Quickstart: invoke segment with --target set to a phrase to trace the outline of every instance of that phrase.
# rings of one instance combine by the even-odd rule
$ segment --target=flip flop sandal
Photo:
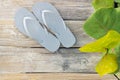
[[[33,6],[32,10],[35,15],[41,23],[45,24],[48,28],[49,29],[53,32],[54,32],[54,33],[59,40],[62,44],[63,46],[67,48],[71,47],[75,44],[76,40],[74,36],[68,27],[67,28],[62,18],[54,6],[53,7],[50,3],[46,3],[42,2],[43,3],[37,3]]]
[[[60,43],[58,39],[50,33],[49,33],[45,27],[41,25],[40,24],[38,20],[37,22],[37,20],[33,14],[26,9],[24,8],[20,8],[22,9],[18,10],[15,16],[15,20],[16,26],[19,30],[21,32],[35,40],[44,47],[50,51],[53,52],[57,51],[60,46]]]

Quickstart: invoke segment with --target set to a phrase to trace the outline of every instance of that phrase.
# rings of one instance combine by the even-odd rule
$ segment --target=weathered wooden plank
[[[79,49],[61,49],[55,53],[51,53],[43,48],[24,48],[6,47],[0,47],[0,73],[9,73],[32,72],[95,72],[94,68],[97,62],[100,58],[100,54],[93,54],[81,53],[77,50]]]
[[[79,20],[81,19],[82,20],[88,18],[93,11],[93,8],[91,6],[91,1],[93,0],[68,0],[70,1],[66,0],[58,0],[60,1],[56,0],[3,0],[5,1],[1,0],[0,1],[0,20],[3,19],[13,19],[16,11],[17,10],[21,7],[25,7],[30,9],[31,10],[32,5],[36,3],[37,2],[49,2],[53,4],[58,10],[63,18],[66,19],[70,19],[68,20],[72,19]]]
[[[0,23],[0,45],[3,46],[12,46],[27,47],[41,47],[38,43],[28,37],[25,36],[18,31],[14,25],[14,22],[11,20],[1,20]],[[91,38],[86,34],[85,33],[83,30],[82,26],[83,26],[84,21],[66,21],[66,24],[71,30],[74,34],[77,40],[77,43],[72,47],[79,47],[93,40],[92,38]]]
[[[100,75],[94,74],[88,74],[74,73],[41,73],[37,74],[0,74],[0,80],[118,80],[112,75],[107,75],[103,77],[98,76]]]

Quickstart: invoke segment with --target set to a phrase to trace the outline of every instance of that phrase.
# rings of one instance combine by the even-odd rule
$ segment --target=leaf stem
[[[120,80],[119,78],[115,73],[114,76],[119,80]]]
[[[108,47],[107,49],[106,47],[106,51],[105,55],[107,55],[109,51]]]

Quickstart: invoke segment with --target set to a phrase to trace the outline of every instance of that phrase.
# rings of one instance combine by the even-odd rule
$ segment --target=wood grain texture
[[[17,28],[14,26],[14,22],[11,20],[0,20],[0,45],[3,46],[12,46],[27,47],[41,47],[40,44],[39,44],[35,41],[19,32]],[[72,47],[79,47],[89,42],[93,41],[93,39],[87,35],[84,31],[82,26],[83,26],[84,21],[65,21],[67,26],[69,27],[75,36],[77,40],[75,45]]]
[[[93,13],[93,9],[91,6],[91,1],[93,0],[0,0],[0,80],[116,80],[116,78],[112,75],[107,75],[103,77],[98,76],[100,75],[94,74],[89,74],[91,73],[95,73],[94,66],[95,68],[96,63],[99,61],[101,54],[84,53],[80,53],[77,48],[93,40],[92,38],[88,37],[83,30],[83,24],[86,19]],[[58,10],[65,21],[67,26],[69,27],[76,37],[77,38],[77,42],[73,47],[73,48],[66,49],[61,46],[62,48],[56,52],[55,53],[51,53],[39,45],[38,43],[26,36],[25,36],[16,29],[14,21],[14,17],[15,13],[20,7],[24,7],[29,9],[31,11],[32,6],[37,2],[49,2],[55,6]],[[71,73],[65,73],[67,72],[73,72]]]
[[[97,62],[100,58],[100,54],[96,54],[88,53],[90,54],[85,53],[81,53],[77,50],[79,49],[61,49],[55,53],[51,53],[42,48],[24,48],[6,47],[0,47],[0,73],[9,73],[32,72],[95,72],[94,68]]]
[[[0,80],[118,80],[112,75],[107,75],[103,77],[98,76],[100,75],[94,74],[88,74],[74,73],[40,73],[38,74],[1,74],[0,76]]]
[[[49,2],[55,6],[58,10],[63,18],[63,19],[72,20],[83,20],[87,18],[88,18],[93,11],[93,8],[91,6],[91,0],[68,0],[70,1],[66,0],[58,0],[60,1],[56,0],[0,0],[0,20],[3,19],[1,20],[6,19],[4,20],[9,19],[13,19],[16,11],[21,7],[23,7],[27,8],[31,10],[32,6],[37,2]]]

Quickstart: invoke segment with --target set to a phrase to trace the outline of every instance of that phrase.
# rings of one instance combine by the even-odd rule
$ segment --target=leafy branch
[[[96,73],[97,71],[100,75],[111,74],[117,75],[119,74],[120,64],[120,0],[102,0],[93,0],[92,4],[95,10],[93,14],[87,19],[84,25],[84,31],[90,36],[96,39],[96,41],[89,43],[85,45],[79,49],[82,52],[100,52],[104,55],[98,63],[96,67]]]

